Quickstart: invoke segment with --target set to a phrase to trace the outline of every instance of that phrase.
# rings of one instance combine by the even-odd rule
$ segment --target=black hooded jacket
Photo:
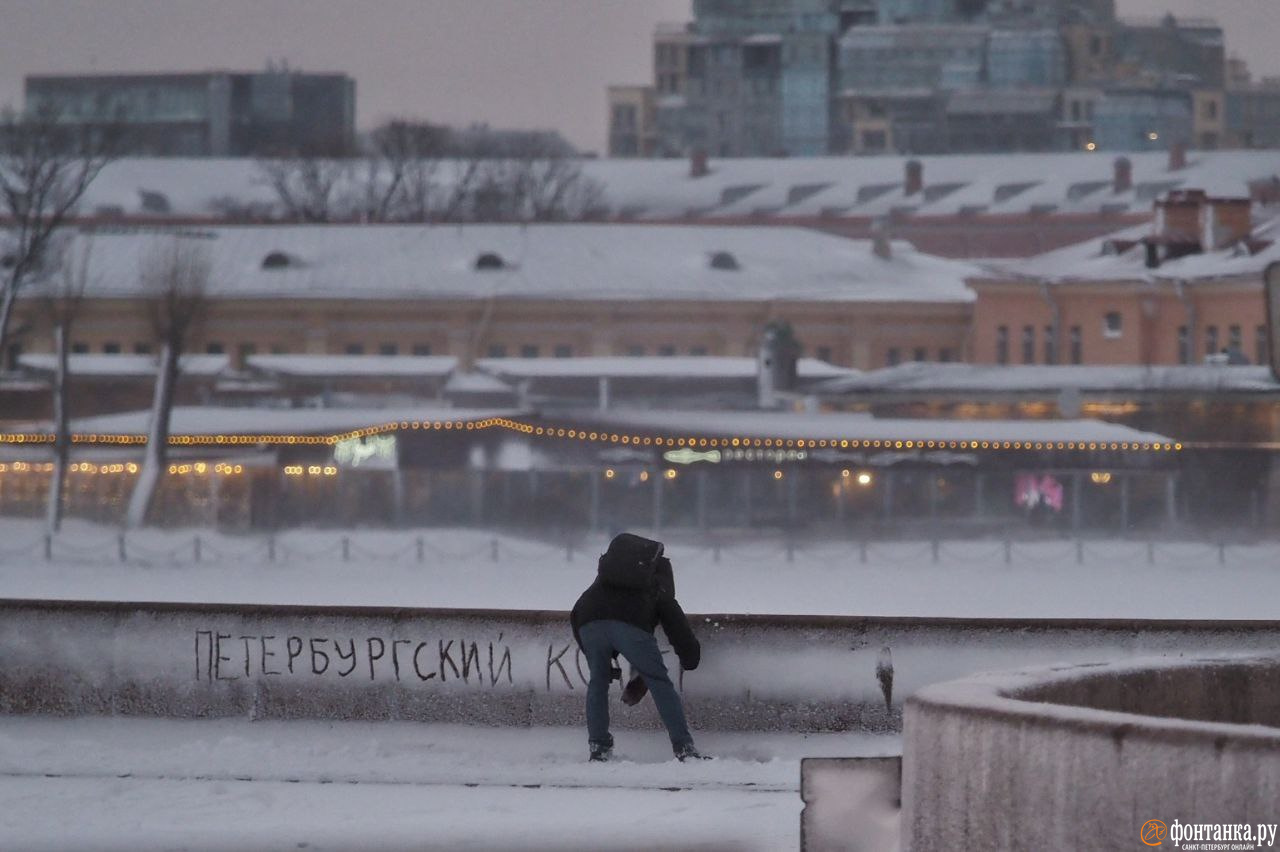
[[[581,647],[578,631],[582,625],[597,620],[618,620],[651,632],[660,624],[685,670],[695,669],[700,661],[700,646],[686,617],[675,597],[674,578],[670,561],[662,555],[663,545],[659,542],[624,532],[614,538],[605,554],[600,557],[596,579],[579,598],[572,609],[571,622],[575,638]]]

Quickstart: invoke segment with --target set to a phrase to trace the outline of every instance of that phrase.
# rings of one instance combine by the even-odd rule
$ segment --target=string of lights
[[[537,425],[502,417],[474,420],[434,420],[394,421],[330,435],[268,434],[179,434],[169,437],[170,446],[324,446],[391,432],[436,431],[473,431],[498,428],[538,437],[648,447],[716,449],[723,448],[897,450],[925,450],[1068,451],[1179,452],[1185,447],[1181,442],[988,440],[977,438],[962,440],[835,438],[800,438],[737,436],[714,437],[654,435],[594,428]],[[72,443],[98,445],[146,445],[147,435],[129,434],[78,433],[72,436]],[[0,433],[0,444],[52,444],[55,439],[49,433]]]

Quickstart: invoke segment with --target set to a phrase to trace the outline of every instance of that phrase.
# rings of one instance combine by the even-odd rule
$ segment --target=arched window
[[[485,252],[478,255],[474,263],[475,270],[497,270],[505,268],[506,264],[502,257],[498,254],[493,252]]]

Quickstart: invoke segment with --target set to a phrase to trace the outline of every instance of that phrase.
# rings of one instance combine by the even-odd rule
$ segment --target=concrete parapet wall
[[[1280,824],[1280,728],[1275,727],[1280,700],[1280,658],[1185,657],[1129,661],[1101,666],[1071,666],[978,676],[923,688],[907,702],[903,746],[903,848],[912,850],[1093,849],[1141,849],[1143,824],[1158,819],[1166,828],[1193,823]]]
[[[563,612],[84,602],[0,600],[0,713],[70,713],[434,720],[502,725],[581,724],[586,675]],[[694,727],[730,730],[898,730],[903,698],[932,683],[980,671],[1034,662],[1082,661],[1165,653],[1259,652],[1280,646],[1280,622],[1129,622],[691,615],[704,649],[702,667],[681,677],[681,687]],[[622,728],[658,725],[649,701],[629,709],[614,700],[611,711]]]

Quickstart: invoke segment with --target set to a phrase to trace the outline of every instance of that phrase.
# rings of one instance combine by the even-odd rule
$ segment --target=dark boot
[[[674,747],[674,752],[676,759],[682,762],[693,760],[706,760],[711,759],[710,756],[702,755],[696,748],[692,742]]]
[[[613,750],[613,744],[611,740],[607,742],[589,742],[589,760],[593,762],[606,762],[612,758]]]

